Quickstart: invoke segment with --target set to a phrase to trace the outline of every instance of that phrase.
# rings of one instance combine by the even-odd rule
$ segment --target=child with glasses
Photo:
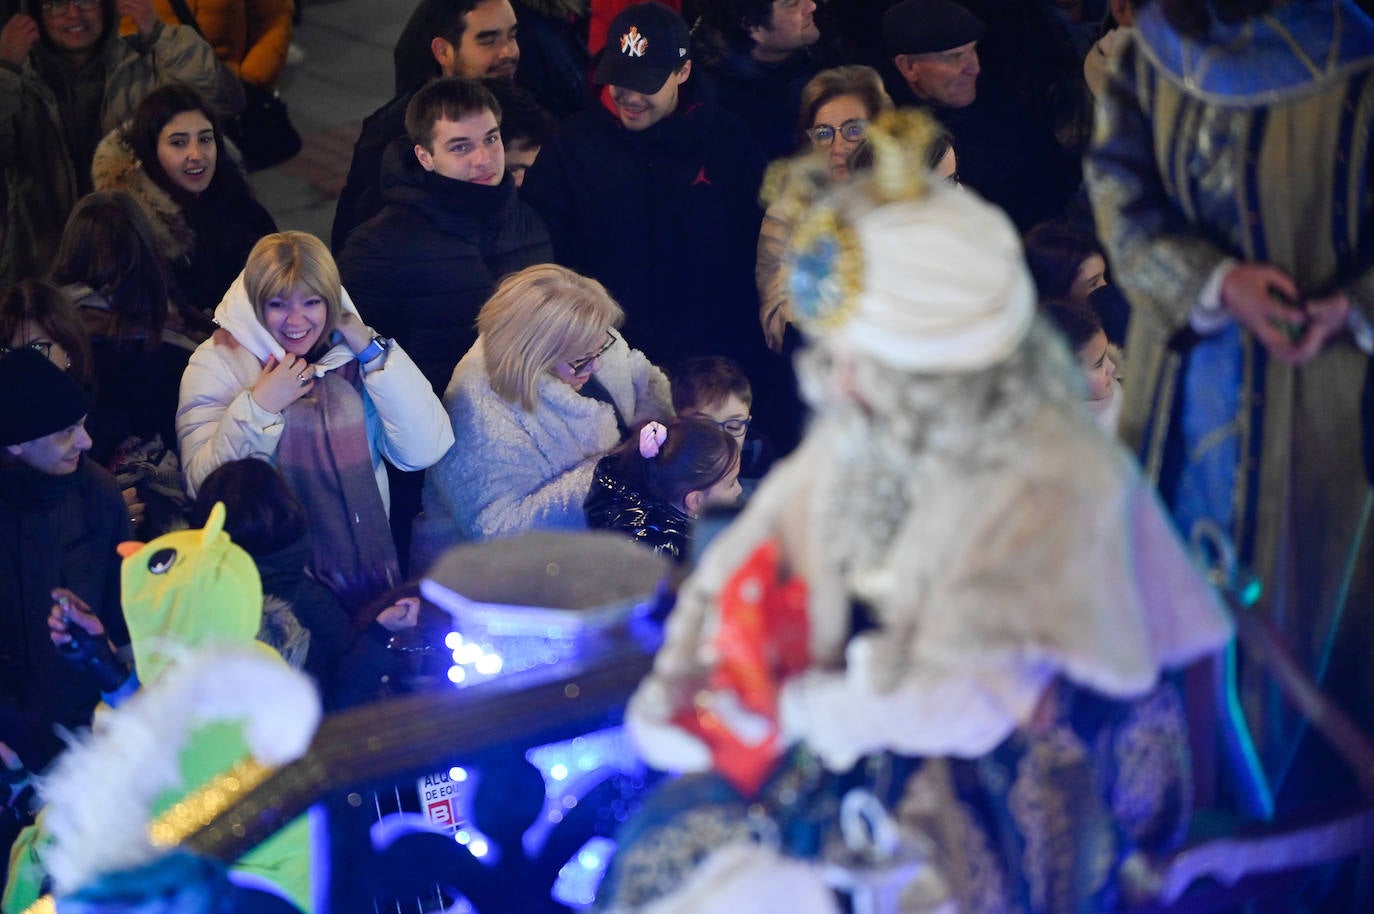
[[[598,462],[583,508],[589,528],[617,530],[660,554],[681,563],[688,555],[694,520],[710,507],[733,505],[741,493],[739,481],[740,453],[735,439],[718,424],[703,418],[679,418],[665,425],[655,420],[644,424],[626,442]]]
[[[774,448],[767,438],[753,428],[752,404],[753,396],[750,381],[739,364],[731,359],[718,356],[704,356],[684,360],[671,377],[674,409],[678,416],[709,420],[735,439],[741,453],[740,475],[746,495],[753,489],[775,459]]]

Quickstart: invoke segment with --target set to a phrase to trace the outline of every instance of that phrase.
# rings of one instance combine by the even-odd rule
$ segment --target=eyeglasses
[[[29,349],[39,353],[46,358],[51,358],[51,351],[55,343],[50,340],[35,340],[14,346],[8,346],[0,345],[0,356],[6,355],[12,352]]]
[[[849,142],[859,142],[866,137],[867,120],[855,118],[846,121],[837,127],[826,124],[817,124],[805,131],[815,146],[826,147],[832,145],[837,133],[840,137]]]
[[[718,427],[733,437],[738,438],[742,438],[746,436],[752,422],[752,417],[746,417],[741,419],[737,418],[728,419],[723,421],[717,422]]]
[[[616,337],[609,329],[606,333],[607,338],[603,345],[592,355],[566,362],[573,375],[583,374],[590,365],[607,352],[616,342]]]
[[[44,0],[40,5],[43,14],[51,16],[59,15],[67,11],[71,6],[80,11],[88,11],[97,7],[102,0]]]

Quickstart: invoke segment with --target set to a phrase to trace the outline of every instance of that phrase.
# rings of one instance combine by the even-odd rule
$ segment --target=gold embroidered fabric
[[[242,796],[257,787],[275,769],[263,765],[252,759],[244,759],[168,809],[149,826],[150,841],[156,846],[167,848],[176,846],[188,837],[208,825]]]

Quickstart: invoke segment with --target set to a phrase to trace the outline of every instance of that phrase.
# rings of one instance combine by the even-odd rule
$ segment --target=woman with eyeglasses
[[[618,445],[634,427],[647,420],[672,418],[668,379],[616,331],[624,314],[600,283],[554,264],[541,264],[507,277],[478,314],[478,340],[456,366],[444,398],[458,443],[425,476],[422,514],[416,524],[411,567],[423,568],[447,546],[462,541],[506,536],[534,529],[581,529],[587,526],[582,508],[598,460]]]
[[[62,290],[45,281],[28,279],[16,283],[0,295],[0,355],[22,348],[32,349],[42,354],[86,387],[90,386],[92,375],[92,358],[88,338],[74,304]]]
[[[882,113],[894,109],[877,70],[865,66],[849,65],[823,70],[803,87],[798,132],[801,152],[811,151],[825,160],[827,178],[831,183],[847,180],[852,173],[851,159],[865,139],[868,123]],[[782,253],[791,234],[791,224],[776,206],[770,206],[763,221],[759,240],[755,276],[761,303],[760,318],[768,345],[776,352],[783,352],[783,343],[791,317],[781,271]]]

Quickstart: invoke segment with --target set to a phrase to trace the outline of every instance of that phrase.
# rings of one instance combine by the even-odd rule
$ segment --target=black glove
[[[69,622],[67,629],[70,640],[59,648],[59,652],[70,662],[94,675],[102,692],[111,693],[126,681],[131,672],[130,666],[120,660],[113,651],[107,638],[93,635],[74,622]]]

